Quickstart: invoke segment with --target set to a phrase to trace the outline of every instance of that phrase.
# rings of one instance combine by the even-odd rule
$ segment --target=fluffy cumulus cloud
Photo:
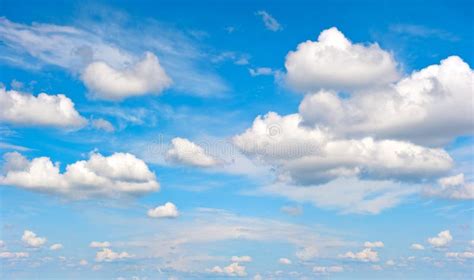
[[[173,203],[169,202],[165,203],[165,204],[152,209],[148,209],[147,215],[152,218],[175,218],[179,216],[179,212],[177,208]]]
[[[234,137],[234,142],[236,146],[249,155],[257,157],[268,163],[280,166],[279,177],[286,177],[292,181],[301,184],[311,184],[327,182],[341,176],[359,176],[364,177],[369,176],[382,179],[415,179],[429,178],[434,175],[448,171],[452,165],[452,159],[444,150],[427,148],[402,141],[388,140],[376,140],[370,137],[359,139],[337,139],[330,133],[321,129],[309,129],[300,125],[301,117],[297,114],[282,116],[271,112],[264,116],[256,118],[251,128],[241,134]]]
[[[112,262],[118,260],[125,259],[133,257],[133,256],[126,252],[117,253],[112,250],[108,248],[103,248],[102,250],[96,253],[95,261],[100,262]]]
[[[0,87],[0,122],[26,126],[47,126],[65,128],[79,128],[87,124],[87,120],[80,115],[76,110],[73,102],[69,98],[62,94],[54,95],[50,95],[46,93],[41,93],[36,96],[28,93],[24,93],[14,90],[7,90],[3,87]]]
[[[247,276],[246,267],[239,264],[240,263],[235,262],[225,267],[215,266],[211,269],[207,269],[207,272],[224,275],[229,276],[234,276],[243,277]]]
[[[391,53],[383,50],[376,44],[365,45],[361,44],[354,44],[348,39],[337,28],[333,27],[332,28],[322,31],[317,41],[307,41],[299,44],[296,50],[288,53],[285,60],[286,76],[287,83],[296,90],[306,92],[310,92],[322,89],[349,90],[370,87],[377,85],[382,85],[396,80],[399,76],[397,68],[397,64]]]
[[[435,237],[428,238],[428,243],[432,245],[434,247],[444,247],[448,245],[453,239],[451,235],[449,230],[445,230],[441,232]]]
[[[40,157],[30,160],[16,152],[4,154],[4,174],[0,176],[0,185],[5,185],[14,186],[31,190],[60,194],[69,196],[75,198],[84,198],[92,196],[111,196],[116,197],[122,195],[137,195],[159,190],[159,184],[154,173],[150,171],[147,165],[143,161],[128,153],[115,153],[109,156],[104,156],[95,152],[91,153],[89,159],[80,161],[67,165],[64,172],[60,171],[59,163],[53,163],[49,157]]]
[[[106,241],[102,242],[96,241],[92,241],[89,245],[89,247],[94,248],[106,248],[111,246],[110,242]]]
[[[344,258],[351,259],[363,262],[377,262],[379,261],[378,252],[374,251],[370,248],[366,248],[362,250],[362,251],[354,253],[351,250],[340,257]]]
[[[381,88],[364,90],[348,97],[340,97],[335,91],[320,91],[306,96],[300,105],[299,109],[304,124],[313,127],[331,128],[337,134],[343,136],[362,136],[371,135],[378,138],[385,138],[400,139],[426,145],[442,145],[452,141],[455,137],[472,134],[474,130],[472,120],[473,96],[472,85],[474,77],[474,72],[460,57],[453,56],[441,61],[440,65],[432,65],[414,73],[392,85]]]
[[[171,80],[162,67],[158,59],[153,53],[147,52],[142,60],[124,69],[117,69],[101,61],[91,63],[85,69],[82,75],[82,79],[87,87],[96,98],[108,100],[121,100],[128,97],[137,96],[155,93],[159,93],[171,85]]]
[[[207,153],[204,148],[186,139],[177,137],[171,140],[171,144],[169,148],[166,153],[166,160],[173,163],[193,166],[200,167],[209,167],[217,165],[219,162],[217,159]]]
[[[465,182],[464,173],[459,173],[461,174],[445,177],[438,180],[438,186],[424,188],[424,193],[429,196],[442,197],[442,198],[462,200],[470,199],[470,200],[474,199],[474,182]]]
[[[250,262],[252,261],[252,257],[248,256],[232,256],[231,261],[234,262],[241,263],[246,262]]]
[[[313,272],[317,274],[325,274],[339,272],[343,272],[344,270],[345,269],[341,266],[317,266],[313,267]]]
[[[378,241],[372,242],[368,241],[364,243],[364,247],[369,248],[382,248],[384,247],[384,243],[382,241]]]
[[[22,240],[27,246],[36,248],[40,247],[46,243],[47,239],[43,237],[39,237],[33,232],[29,230],[25,230],[22,236]]]

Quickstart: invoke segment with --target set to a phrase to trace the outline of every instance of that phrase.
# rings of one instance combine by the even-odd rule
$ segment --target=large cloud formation
[[[81,160],[71,164],[67,165],[64,172],[60,171],[59,163],[54,163],[47,157],[40,157],[29,160],[22,155],[16,152],[4,154],[5,165],[4,166],[5,174],[0,177],[0,185],[10,185],[30,190],[54,193],[65,195],[75,198],[84,198],[92,196],[108,196],[117,197],[123,195],[137,195],[159,190],[159,184],[154,173],[150,171],[147,165],[143,161],[128,153],[115,153],[109,156],[104,156],[98,153],[91,153],[89,160]]]
[[[76,110],[73,102],[69,98],[62,94],[54,95],[50,95],[46,93],[41,93],[36,96],[26,93],[19,92],[14,90],[7,90],[3,87],[0,87],[0,122],[29,126],[32,125],[47,126],[67,128],[78,128],[87,124],[87,120],[81,116]]]
[[[297,90],[305,92],[310,92],[321,89],[349,90],[368,87],[384,84],[396,80],[399,76],[396,62],[390,53],[381,49],[377,44],[368,45],[354,44],[347,39],[337,28],[333,27],[320,33],[317,41],[307,41],[299,44],[296,51],[289,52],[286,58],[285,67],[287,71],[286,80],[289,85]]]
[[[121,100],[128,97],[137,96],[153,93],[159,93],[171,85],[171,79],[162,67],[158,59],[153,53],[147,52],[142,60],[124,69],[116,69],[104,62],[93,62],[86,67],[82,75],[85,84],[96,98],[110,100]]]
[[[401,78],[396,62],[391,54],[381,49],[376,44],[370,45],[353,44],[335,27],[322,32],[317,42],[308,41],[300,44],[297,50],[289,53],[286,59],[286,80],[292,87],[307,93],[295,114],[282,115],[272,112],[256,117],[251,127],[242,133],[233,137],[233,143],[241,151],[256,161],[271,166],[275,171],[275,181],[251,193],[282,196],[298,202],[310,202],[320,207],[339,209],[343,212],[378,213],[383,209],[397,205],[404,197],[424,190],[429,195],[453,199],[472,199],[472,184],[464,182],[460,177],[437,180],[449,174],[454,165],[452,158],[442,147],[460,136],[473,134],[473,71],[461,58],[454,56],[446,58],[437,65],[432,65]],[[440,184],[438,189],[426,186]]]

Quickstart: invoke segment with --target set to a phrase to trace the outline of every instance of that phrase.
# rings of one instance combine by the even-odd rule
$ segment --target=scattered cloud
[[[18,259],[25,258],[29,257],[29,253],[25,252],[14,252],[2,251],[4,252],[0,252],[0,259]]]
[[[283,206],[280,210],[285,213],[292,216],[298,216],[303,214],[303,207],[299,205],[297,206]]]
[[[218,164],[218,160],[212,156],[206,153],[206,150],[202,147],[184,138],[175,137],[171,142],[171,146],[166,153],[166,160],[177,164],[181,164],[199,167],[209,167],[214,166]]]
[[[43,237],[39,237],[33,232],[29,230],[25,230],[22,237],[22,241],[27,245],[30,247],[33,247],[38,248],[45,244],[47,240],[47,239]]]
[[[231,261],[234,262],[239,263],[248,262],[252,262],[252,257],[248,256],[232,256]]]
[[[158,59],[153,53],[147,52],[143,60],[139,61],[125,69],[116,69],[104,62],[93,62],[86,67],[82,75],[82,78],[85,84],[91,92],[94,98],[116,101],[120,101],[127,97],[138,96],[155,93],[159,93],[171,85],[171,80],[162,67]]]
[[[89,247],[94,248],[106,248],[111,246],[110,242],[106,241],[102,242],[94,241],[92,241],[89,246]]]
[[[427,27],[427,26],[412,24],[393,24],[389,26],[389,30],[396,33],[409,36],[423,38],[438,38],[440,39],[454,42],[460,40],[457,36],[451,33],[441,29]]]
[[[314,266],[313,268],[313,272],[319,274],[325,274],[332,273],[343,272],[344,270],[345,269],[341,266]]]
[[[91,121],[92,126],[97,129],[100,130],[102,130],[106,132],[113,132],[115,131],[115,127],[108,121],[104,119],[100,118],[99,119],[95,119]]]
[[[268,67],[261,67],[257,68],[249,68],[249,72],[252,77],[261,76],[265,76],[274,75],[275,71],[272,69]]]
[[[384,243],[381,241],[379,241],[371,242],[368,241],[364,243],[364,247],[369,248],[382,248],[384,247]]]
[[[445,230],[441,232],[435,237],[428,238],[428,243],[432,245],[434,247],[444,247],[450,243],[453,239],[451,235],[449,230]]]
[[[350,41],[336,28],[332,28],[322,31],[317,41],[307,41],[299,44],[296,51],[292,51],[287,54],[285,62],[286,74],[286,80],[289,86],[304,93],[317,91],[322,89],[331,90],[349,90],[360,89],[380,85],[384,85],[397,80],[400,76],[397,68],[398,66],[392,54],[380,48],[378,44],[365,45],[361,44],[354,44]]]
[[[47,157],[40,157],[29,160],[18,152],[4,154],[4,167],[5,173],[0,178],[0,185],[14,186],[30,190],[64,195],[74,198],[86,198],[92,196],[99,196],[118,197],[122,195],[137,195],[159,190],[159,185],[154,174],[143,161],[128,153],[114,153],[108,157],[92,151],[88,160],[83,160],[67,165],[64,172],[60,171],[59,163],[54,163]]]
[[[55,251],[59,250],[63,248],[63,245],[59,243],[54,243],[56,244],[52,244],[49,249]]]
[[[126,252],[117,253],[108,248],[103,248],[102,250],[96,253],[95,261],[100,262],[112,262],[118,260],[130,258],[133,256]]]
[[[464,175],[463,173],[459,173],[461,174],[441,178],[437,181],[439,186],[435,187],[427,187],[423,189],[425,195],[444,198],[450,199],[463,200],[470,200],[474,199],[474,182],[465,182]]]
[[[19,92],[14,90],[7,90],[3,87],[0,87],[0,122],[26,126],[47,126],[65,128],[76,129],[87,125],[87,120],[80,115],[76,110],[73,102],[69,98],[62,94],[54,95],[50,95],[46,93],[41,93],[36,96],[26,93]]]
[[[261,17],[266,28],[267,29],[274,32],[283,30],[283,28],[279,22],[271,15],[267,12],[262,10],[262,11],[255,12],[257,13],[255,14]]]
[[[179,212],[177,208],[173,203],[169,202],[165,203],[165,204],[152,209],[148,210],[147,215],[152,218],[175,218],[179,216]]]
[[[278,261],[279,264],[288,265],[292,264],[292,261],[290,259],[286,258],[280,258]]]
[[[370,248],[366,248],[361,251],[354,254],[351,250],[340,257],[344,258],[351,259],[363,262],[377,262],[379,261],[378,252],[374,251]]]
[[[415,243],[411,245],[411,249],[416,250],[423,250],[425,249],[423,245]]]
[[[235,262],[225,267],[215,266],[211,269],[207,269],[207,272],[218,274],[220,274],[230,276],[234,276],[243,277],[247,276],[246,268],[245,266],[241,266],[239,263]]]

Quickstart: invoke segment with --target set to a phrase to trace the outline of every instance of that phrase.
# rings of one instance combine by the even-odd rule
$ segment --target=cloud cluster
[[[370,87],[377,85],[382,85],[396,80],[399,76],[397,68],[397,64],[391,53],[383,50],[376,44],[368,45],[358,44],[354,44],[350,41],[336,28],[332,28],[322,31],[317,41],[307,41],[299,44],[296,51],[292,51],[287,54],[285,62],[286,74],[286,80],[289,85],[298,91],[307,92],[311,92],[323,89],[348,90]]]
[[[465,182],[464,175],[463,173],[459,173],[461,174],[440,178],[438,181],[438,186],[424,188],[424,193],[429,196],[440,197],[442,198],[464,200],[469,199],[471,200],[474,199],[474,182]]]
[[[5,252],[0,252],[0,259],[18,259],[25,258],[29,257],[29,253],[27,252],[13,252],[3,251]]]
[[[345,269],[341,266],[317,266],[313,267],[313,272],[319,274],[326,274],[330,273],[343,272],[344,270]]]
[[[169,202],[165,203],[165,204],[152,209],[148,209],[147,215],[152,218],[175,218],[179,216],[179,212],[177,208],[173,203]]]
[[[378,252],[374,251],[370,248],[366,248],[362,250],[362,251],[354,253],[351,250],[340,257],[344,258],[351,259],[363,262],[377,262],[379,261]]]
[[[96,255],[95,260],[98,262],[112,262],[118,260],[130,258],[133,256],[126,252],[124,252],[118,253],[108,248],[103,248],[102,250],[97,252]]]
[[[158,59],[153,53],[147,52],[142,60],[124,69],[116,69],[104,62],[93,62],[86,67],[82,75],[82,79],[95,98],[109,100],[121,100],[128,97],[137,96],[153,93],[159,93],[171,85],[171,79],[162,67]]]
[[[95,152],[91,153],[89,159],[80,161],[67,165],[64,172],[60,171],[59,163],[54,163],[47,157],[40,157],[29,160],[22,155],[16,152],[4,154],[5,165],[4,166],[5,174],[0,177],[0,185],[9,185],[36,191],[48,192],[65,195],[75,198],[86,198],[92,196],[106,196],[117,197],[121,195],[137,195],[159,190],[159,184],[156,180],[155,174],[149,170],[148,166],[143,161],[128,153],[115,153],[109,156],[104,156]]]
[[[79,128],[87,124],[87,120],[80,115],[76,110],[73,102],[69,98],[62,94],[54,95],[50,95],[46,93],[40,93],[38,96],[13,90],[7,90],[3,87],[0,87],[0,122],[8,123],[27,126],[46,126],[66,128]]]
[[[177,138],[172,139],[170,148],[166,151],[166,160],[173,163],[193,166],[202,167],[209,167],[214,166],[218,164],[218,160],[205,152],[204,148],[188,140],[188,139],[176,137]]]
[[[215,266],[211,269],[207,269],[207,272],[225,275],[228,276],[234,276],[243,277],[247,276],[246,268],[245,266],[241,266],[239,263],[235,262],[225,267]]]

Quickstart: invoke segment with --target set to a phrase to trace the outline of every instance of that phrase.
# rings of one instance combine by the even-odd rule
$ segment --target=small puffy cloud
[[[384,247],[384,243],[381,241],[379,241],[371,242],[368,241],[364,243],[364,247],[369,248],[380,248]]]
[[[63,248],[63,245],[59,243],[55,243],[57,244],[54,244],[50,246],[50,250],[57,251],[55,250],[59,250]]]
[[[232,256],[231,261],[234,262],[241,263],[246,262],[250,262],[252,261],[252,257],[248,256]]]
[[[339,257],[350,259],[351,259],[363,262],[375,262],[379,261],[378,252],[374,251],[370,248],[366,248],[359,252],[355,253],[354,253],[350,251]]]
[[[5,163],[4,167],[5,171],[5,175],[0,175],[0,185],[14,186],[30,190],[46,192],[65,195],[75,198],[86,198],[92,196],[106,196],[137,195],[159,190],[159,184],[156,180],[155,174],[149,170],[148,166],[143,161],[128,153],[115,153],[109,156],[104,156],[95,152],[91,153],[89,160],[81,160],[71,164],[67,165],[64,172],[60,171],[59,163],[54,163],[47,157],[40,157],[29,160],[17,152],[4,154]]]
[[[229,265],[224,267],[216,266],[211,269],[206,269],[207,272],[229,276],[234,276],[243,277],[247,276],[246,267],[244,266],[239,265],[239,263],[235,262]]]
[[[292,261],[290,259],[286,258],[280,258],[278,261],[279,264],[288,265],[292,264]]]
[[[2,240],[0,240],[0,248],[3,248],[5,246],[5,242]]]
[[[218,164],[218,160],[212,156],[206,153],[204,148],[192,142],[187,139],[177,137],[172,139],[170,148],[166,151],[166,160],[177,164],[181,164],[194,166],[199,167],[209,167],[214,166]]]
[[[255,14],[261,17],[264,23],[265,27],[269,30],[274,32],[279,31],[283,29],[280,23],[271,15],[268,12],[264,11],[259,11]]]
[[[416,243],[412,244],[410,248],[414,250],[424,250],[424,246],[420,244]]]
[[[175,218],[179,216],[179,212],[177,208],[173,203],[169,202],[165,203],[165,204],[152,209],[148,209],[147,215],[152,218]]]
[[[46,93],[41,93],[37,96],[12,90],[7,91],[4,87],[0,87],[0,122],[8,123],[27,126],[47,126],[73,129],[82,127],[87,124],[87,120],[80,115],[76,110],[73,102],[69,98],[62,94],[54,95],[50,95]]]
[[[435,187],[427,187],[423,190],[425,195],[438,197],[450,199],[463,200],[470,200],[474,199],[474,182],[465,182],[464,175],[465,174],[461,173],[460,174],[452,176],[442,178],[437,181],[439,186]]]
[[[88,265],[88,261],[84,259],[82,259],[79,261],[79,265],[84,266]]]
[[[324,129],[329,129],[334,133],[342,137],[359,137],[370,135],[376,138],[408,140],[414,143],[432,146],[441,146],[451,142],[455,137],[472,134],[474,129],[472,121],[472,102],[465,102],[472,99],[472,81],[474,77],[474,73],[468,64],[459,57],[452,56],[442,60],[439,64],[430,66],[415,72],[392,85],[353,92],[346,96],[340,96],[337,92],[324,90],[307,95],[301,103],[299,109],[304,125]],[[361,77],[354,75],[357,79]]]
[[[434,247],[444,247],[450,243],[453,239],[451,235],[449,230],[446,230],[442,231],[435,237],[428,238],[428,243],[432,245]]]
[[[95,119],[91,121],[92,126],[96,129],[101,130],[108,132],[113,132],[115,131],[115,127],[108,121],[104,119],[100,118],[99,119]]]
[[[473,259],[474,257],[474,252],[470,251],[467,251],[463,252],[448,252],[444,255],[449,258],[461,259]]]
[[[14,259],[25,258],[29,257],[29,253],[25,252],[13,252],[3,251],[5,252],[0,252],[0,259]]]
[[[89,247],[94,248],[106,248],[111,246],[110,242],[106,241],[102,242],[96,241],[92,241],[89,245]]]
[[[103,248],[102,250],[96,253],[95,261],[100,262],[111,262],[132,257],[133,256],[126,252],[117,253],[108,248]]]
[[[82,75],[82,79],[95,98],[109,100],[118,101],[128,97],[145,95],[148,94],[159,93],[171,85],[171,79],[162,67],[158,59],[153,53],[147,52],[142,60],[124,69],[117,69],[104,62],[93,62],[86,67]]]
[[[40,247],[46,243],[47,239],[43,237],[39,237],[33,232],[29,230],[25,230],[22,237],[22,241],[27,245],[31,247],[35,247],[36,248]]]
[[[361,44],[354,44],[350,41],[336,28],[332,28],[322,31],[317,41],[307,41],[299,44],[296,51],[292,51],[287,54],[285,62],[285,66],[287,71],[286,78],[287,83],[293,88],[299,91],[306,92],[311,92],[323,89],[348,90],[364,88],[387,84],[398,79],[399,75],[397,68],[397,64],[391,53],[381,49],[378,44],[365,45]]]
[[[313,267],[313,272],[319,274],[326,274],[330,273],[343,272],[344,270],[344,268],[340,266],[317,266]]]
[[[258,273],[255,275],[254,274],[253,280],[262,280],[263,279],[261,275]]]

